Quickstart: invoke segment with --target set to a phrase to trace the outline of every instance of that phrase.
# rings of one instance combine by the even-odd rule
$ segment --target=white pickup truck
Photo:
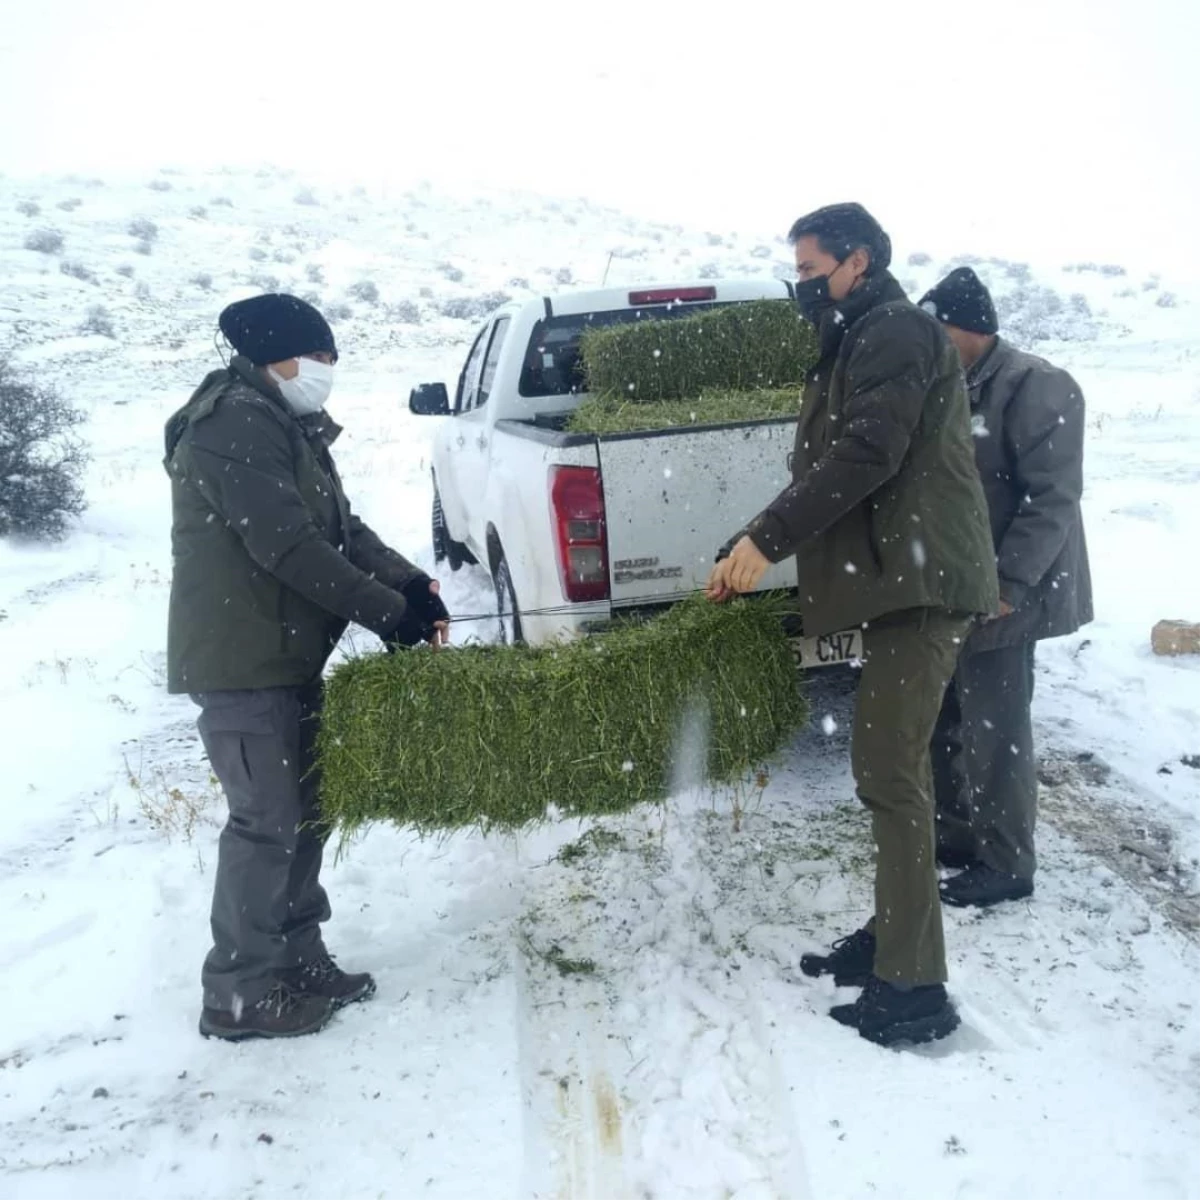
[[[787,484],[796,419],[759,420],[628,434],[578,434],[564,431],[570,414],[586,396],[578,352],[580,336],[587,327],[687,315],[711,307],[790,296],[791,286],[783,281],[753,280],[579,291],[505,305],[491,315],[475,337],[452,397],[443,383],[423,384],[409,396],[412,413],[445,418],[434,436],[432,517],[434,554],[456,571],[465,563],[486,565],[496,589],[500,639],[537,644],[594,631],[618,615],[665,606],[705,586],[717,548]],[[817,638],[793,638],[802,667],[818,667],[854,661],[861,650],[858,630]],[[790,559],[767,572],[760,589],[796,589],[794,563]]]

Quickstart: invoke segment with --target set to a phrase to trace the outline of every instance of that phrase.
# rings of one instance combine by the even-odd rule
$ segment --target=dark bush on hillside
[[[82,480],[88,457],[85,447],[74,431],[86,416],[54,392],[19,374],[6,359],[0,357],[0,538],[13,536],[41,540],[57,540],[65,535],[72,519],[86,509]]]

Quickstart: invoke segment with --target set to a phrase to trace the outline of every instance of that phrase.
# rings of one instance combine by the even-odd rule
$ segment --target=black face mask
[[[797,307],[801,315],[815,326],[819,325],[822,315],[834,306],[835,302],[830,296],[829,287],[829,280],[844,263],[844,259],[827,275],[814,277],[808,280],[799,282],[794,285],[794,296]]]

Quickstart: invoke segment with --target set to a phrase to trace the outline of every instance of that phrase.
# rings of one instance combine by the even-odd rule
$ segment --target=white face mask
[[[292,410],[298,416],[309,415],[320,411],[324,406],[331,391],[333,379],[333,366],[311,359],[298,357],[298,374],[290,380],[282,379],[273,369],[268,369],[271,377]]]

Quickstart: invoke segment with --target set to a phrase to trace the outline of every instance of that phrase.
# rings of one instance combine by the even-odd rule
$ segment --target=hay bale
[[[571,413],[566,426],[568,432],[594,434],[628,433],[681,427],[694,427],[742,421],[794,418],[798,415],[800,399],[798,388],[767,389],[739,392],[722,391],[704,394],[694,399],[637,402],[619,397],[592,396],[585,400]]]
[[[436,653],[427,650],[361,657],[337,668],[330,677],[319,744],[324,819],[348,833],[369,822],[386,821],[428,832],[461,828],[514,829],[545,819],[552,807],[561,815],[601,815],[666,798],[682,732],[697,704],[707,717],[707,778],[714,783],[734,782],[775,754],[807,718],[796,667],[782,624],[786,600],[740,601],[717,607],[697,598],[647,622],[619,624],[610,632],[556,646],[466,646]]]
[[[585,330],[580,350],[589,392],[643,403],[700,396],[708,393],[791,388],[798,390],[808,369],[817,361],[818,347],[814,327],[800,318],[794,306],[784,299],[727,305],[685,317],[641,321]]]

